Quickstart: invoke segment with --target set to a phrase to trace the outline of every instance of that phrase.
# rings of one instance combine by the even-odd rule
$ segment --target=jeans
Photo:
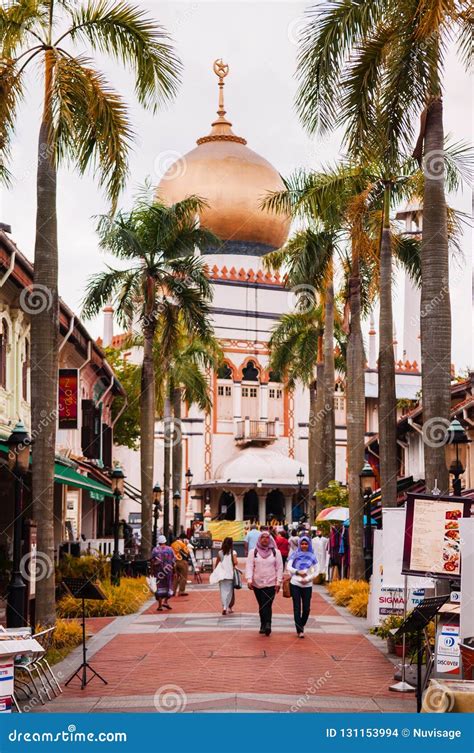
[[[272,617],[272,606],[276,591],[275,586],[260,588],[254,588],[254,592],[258,603],[261,629],[265,629],[267,627],[271,627]]]
[[[290,590],[293,602],[294,619],[296,628],[298,634],[303,632],[309,616],[312,594],[312,587],[304,587],[290,584]]]

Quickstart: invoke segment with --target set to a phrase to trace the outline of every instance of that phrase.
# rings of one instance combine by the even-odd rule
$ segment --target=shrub
[[[367,612],[369,593],[369,587],[366,583],[367,587],[365,590],[361,590],[353,595],[348,604],[347,607],[350,613],[358,617],[367,617]]]
[[[56,577],[58,583],[65,577],[82,577],[94,581],[98,580],[105,581],[110,577],[110,559],[104,555],[100,554],[94,555],[83,555],[76,557],[66,555],[61,559],[57,568]]]
[[[53,640],[52,644],[53,648],[59,649],[68,648],[72,649],[81,643],[82,639],[82,627],[80,623],[76,621],[67,621],[59,618],[56,623],[56,629],[53,634]]]
[[[359,581],[348,579],[343,579],[338,581],[335,581],[328,585],[328,590],[330,594],[334,599],[336,604],[340,606],[347,606],[354,595],[368,592],[368,585],[366,581]]]
[[[150,593],[145,578],[122,578],[119,586],[112,586],[108,581],[103,581],[98,584],[108,597],[104,601],[94,600],[85,600],[85,617],[112,616],[118,616],[132,614],[150,597]],[[70,596],[65,596],[58,603],[57,608],[58,614],[62,617],[80,617],[82,613],[82,602]]]

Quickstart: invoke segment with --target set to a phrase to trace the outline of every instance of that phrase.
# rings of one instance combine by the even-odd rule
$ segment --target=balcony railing
[[[278,419],[270,421],[268,420],[256,420],[247,418],[236,422],[235,429],[235,441],[238,443],[268,443],[274,441],[278,438]]]

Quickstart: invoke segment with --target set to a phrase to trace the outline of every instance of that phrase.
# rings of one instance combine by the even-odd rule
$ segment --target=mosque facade
[[[287,388],[269,366],[269,338],[280,317],[294,308],[294,294],[284,287],[281,276],[265,270],[262,257],[267,253],[282,246],[290,234],[290,218],[263,211],[260,205],[266,194],[283,189],[281,175],[266,159],[252,150],[245,139],[234,132],[224,107],[224,82],[229,67],[217,60],[213,65],[218,81],[218,111],[209,134],[197,139],[196,147],[180,159],[180,166],[172,165],[157,186],[157,197],[168,205],[194,194],[206,199],[207,206],[200,214],[200,224],[212,231],[222,242],[215,247],[206,249],[205,257],[213,290],[212,322],[224,354],[224,363],[217,373],[207,372],[212,398],[212,410],[208,415],[194,406],[183,408],[181,422],[174,432],[183,443],[183,475],[181,493],[181,524],[186,526],[195,515],[209,514],[215,519],[266,521],[271,518],[298,520],[304,511],[308,488],[307,452],[308,444],[309,392],[301,383],[293,389]],[[335,385],[336,461],[336,480],[346,484],[346,416],[344,380],[340,375]],[[367,438],[377,431],[377,383],[375,330],[372,325],[369,335],[366,381]],[[404,356],[397,365],[397,392],[407,399],[414,399],[421,384],[418,366]],[[139,459],[123,448],[118,448],[117,459],[123,463],[132,484],[139,488]],[[155,478],[163,487],[163,424],[156,422]],[[112,314],[109,306],[105,312],[104,345],[112,340]],[[138,510],[134,502],[127,502],[124,514]],[[189,468],[192,473],[191,489],[184,475]]]

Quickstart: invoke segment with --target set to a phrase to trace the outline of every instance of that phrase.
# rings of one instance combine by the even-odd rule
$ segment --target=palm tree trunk
[[[175,387],[172,394],[173,412],[173,436],[172,459],[172,485],[173,493],[178,492],[182,495],[182,476],[183,454],[182,434],[181,423],[181,410],[182,406],[181,397],[181,387]],[[179,530],[174,531],[175,535],[179,534]],[[181,501],[180,503],[180,516],[181,514]],[[178,526],[180,521],[179,517]]]
[[[397,464],[395,370],[393,342],[392,283],[392,256],[389,213],[390,205],[390,187],[386,184],[384,192],[384,214],[380,253],[380,280],[379,349],[378,372],[379,416],[379,440],[380,474],[382,502],[384,507],[395,507],[397,503]]]
[[[315,420],[312,420],[317,413],[317,382],[312,382],[309,387],[310,408],[308,426],[308,463],[309,485],[308,489],[309,501],[309,512],[310,520],[313,520],[317,512],[317,498],[312,497],[317,489],[318,460],[319,452],[319,447],[318,428]]]
[[[55,160],[51,147],[51,92],[53,69],[52,56],[48,51],[45,56],[45,96],[43,116],[39,136],[37,179],[37,207],[33,293],[28,311],[31,315],[31,427],[35,440],[32,452],[32,473],[33,515],[37,525],[38,551],[48,562],[45,576],[36,582],[36,620],[45,627],[54,624],[56,618],[55,599],[54,544],[54,474],[58,385],[58,340],[59,326],[58,303],[58,248],[56,203],[57,181]]]
[[[163,468],[163,534],[168,538],[170,522],[170,484],[171,462],[170,430],[171,414],[171,405],[169,395],[169,388],[166,384],[166,394],[164,402],[164,413],[163,417],[164,423],[164,445]]]
[[[420,322],[422,369],[422,391],[425,479],[428,494],[436,485],[445,493],[449,490],[449,475],[446,467],[444,439],[450,417],[451,347],[451,314],[449,284],[449,263],[447,225],[447,212],[444,185],[444,155],[443,109],[442,98],[431,101],[427,112],[424,139],[424,180],[423,223],[421,257],[421,270],[422,274]]]
[[[140,413],[140,425],[141,443],[140,448],[141,476],[142,520],[141,556],[146,560],[150,557],[152,545],[152,524],[154,457],[155,409],[155,380],[153,362],[153,344],[155,328],[151,323],[144,327],[144,348],[141,378]]]
[[[349,284],[350,328],[347,347],[347,450],[350,527],[350,574],[353,579],[364,579],[365,571],[363,549],[363,503],[361,495],[359,474],[362,469],[364,458],[365,424],[365,389],[364,374],[365,358],[361,326],[361,308],[358,252],[353,248],[352,274]]]
[[[322,472],[322,488],[327,487],[330,481],[335,480],[335,425],[334,402],[335,378],[334,349],[334,289],[331,273],[331,280],[326,289],[324,341],[323,349],[324,355],[324,422],[323,426],[324,432]]]

